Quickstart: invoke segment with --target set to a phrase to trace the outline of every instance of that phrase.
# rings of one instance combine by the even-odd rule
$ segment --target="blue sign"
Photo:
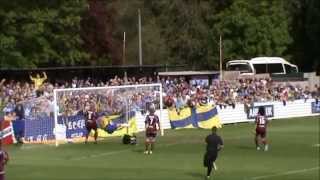
[[[55,138],[53,131],[54,127],[54,119],[50,117],[41,117],[37,118],[26,118],[25,121],[25,140],[32,143],[36,143],[45,142],[49,140],[54,140]]]
[[[45,142],[49,140],[55,140],[54,129],[54,118],[50,117],[38,117],[36,118],[29,118],[25,119],[25,132],[24,137],[25,135],[25,140],[31,143],[40,143]],[[77,115],[75,116],[71,116],[67,117],[59,116],[58,119],[58,124],[64,124],[66,127],[66,138],[70,138],[81,137],[85,136],[86,132],[85,124],[85,120],[83,116],[81,115]]]
[[[320,113],[320,100],[318,103],[314,102],[311,103],[312,114],[313,113]]]
[[[63,120],[65,125],[66,125],[66,136],[69,140],[69,138],[83,137],[85,136],[87,132],[85,126],[85,119],[84,117],[80,115],[75,115],[77,116],[70,116],[65,118],[59,117],[58,116],[58,121],[60,125],[62,120]]]
[[[253,119],[257,116],[259,107],[264,107],[265,109],[265,113],[266,117],[274,117],[274,106],[272,105],[264,105],[260,106],[254,106],[250,108],[248,113],[247,116],[248,119]]]

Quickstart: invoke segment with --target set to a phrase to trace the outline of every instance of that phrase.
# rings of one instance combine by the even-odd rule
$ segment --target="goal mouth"
[[[85,126],[84,112],[90,110],[96,112],[99,116],[96,121],[99,130],[97,135],[100,137],[108,137],[111,135],[121,135],[130,133],[134,133],[140,130],[144,130],[144,120],[140,120],[149,112],[149,109],[154,109],[161,118],[161,115],[163,106],[162,91],[162,86],[159,82],[158,84],[150,84],[130,85],[120,86],[98,87],[77,88],[57,89],[54,90],[54,127],[59,127],[60,129],[54,133],[57,146],[64,139],[71,139],[83,137],[88,133]],[[108,123],[112,122],[116,123],[115,133],[104,134],[103,131]],[[139,123],[137,123],[135,119],[139,119]],[[65,129],[61,128],[63,126],[67,127]],[[161,133],[163,136],[163,129]]]

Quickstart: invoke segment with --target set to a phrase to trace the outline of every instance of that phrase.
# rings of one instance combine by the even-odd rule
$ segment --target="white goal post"
[[[141,111],[144,115],[147,109],[147,105],[151,103],[156,105],[157,110],[160,121],[160,125],[161,135],[164,135],[163,124],[161,119],[163,111],[163,92],[161,83],[155,83],[153,84],[125,85],[121,86],[92,87],[76,88],[54,89],[54,133],[56,146],[58,146],[60,140],[67,140],[67,131],[72,128],[68,127],[63,118],[75,117],[74,115],[74,111],[81,111],[85,105],[83,103],[88,103],[93,102],[100,105],[101,108],[99,113],[106,113],[103,111],[112,111],[120,112],[124,112],[128,118],[128,111]],[[84,128],[84,120],[80,122],[74,122],[69,126],[80,127]],[[83,134],[78,134],[79,136],[83,136]]]

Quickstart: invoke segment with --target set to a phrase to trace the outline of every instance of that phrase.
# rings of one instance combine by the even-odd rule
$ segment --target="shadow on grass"
[[[141,153],[145,152],[144,151],[144,149],[140,148],[136,148],[132,149],[132,152]]]

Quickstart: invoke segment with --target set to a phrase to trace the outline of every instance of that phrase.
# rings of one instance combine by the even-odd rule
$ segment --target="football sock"
[[[262,142],[265,146],[267,144],[267,140],[265,139],[263,139]]]
[[[256,147],[259,147],[258,138],[256,136],[255,141]]]
[[[95,142],[97,142],[98,133],[96,129],[94,136]]]
[[[149,144],[147,143],[145,143],[145,151],[148,151],[148,148]]]
[[[213,164],[213,169],[216,170],[218,169],[217,165],[214,163]]]
[[[208,164],[207,171],[207,177],[211,177],[210,176],[212,169],[212,164],[210,164],[209,166]]]

